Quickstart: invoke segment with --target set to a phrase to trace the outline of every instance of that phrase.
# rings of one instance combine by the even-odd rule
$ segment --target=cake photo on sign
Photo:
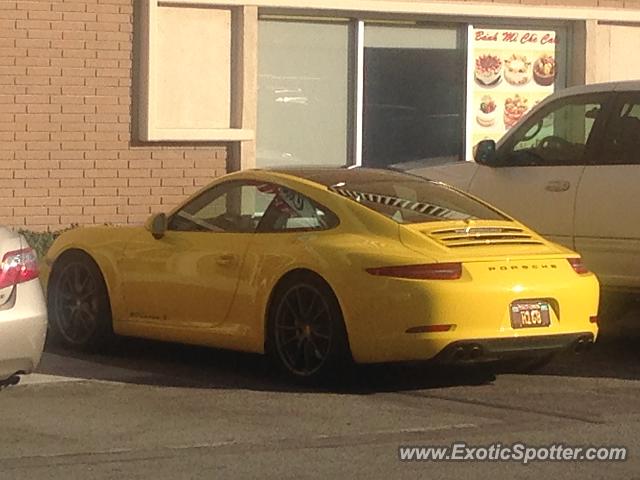
[[[513,97],[506,98],[504,112],[504,123],[506,128],[508,129],[514,126],[525,114],[529,109],[528,100],[517,94]]]
[[[490,86],[498,83],[501,77],[503,65],[502,61],[498,56],[490,54],[484,54],[477,57],[475,63],[475,78],[478,83],[484,86]]]
[[[531,63],[525,55],[513,54],[504,61],[504,76],[507,82],[513,85],[518,86],[527,84],[531,79]]]
[[[556,63],[553,56],[546,54],[540,57],[534,62],[533,69],[534,81],[541,86],[549,86],[554,83],[556,75]]]
[[[497,106],[493,98],[489,95],[484,95],[481,100],[480,106],[476,116],[476,120],[478,124],[484,127],[490,127],[494,125],[496,121],[497,113]]]

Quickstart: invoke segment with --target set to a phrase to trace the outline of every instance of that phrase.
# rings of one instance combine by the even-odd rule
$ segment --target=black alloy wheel
[[[280,285],[272,306],[269,325],[269,334],[273,358],[288,375],[299,380],[326,379],[336,374],[341,364],[350,359],[347,336],[338,302],[330,288],[319,278],[310,274],[301,274],[285,280],[284,284]]]
[[[94,262],[87,256],[78,252],[72,252],[61,259],[59,264],[54,266],[49,293],[49,303],[50,325],[54,338],[67,347],[83,350],[93,350],[105,344],[112,333],[111,314],[107,291],[101,272]]]

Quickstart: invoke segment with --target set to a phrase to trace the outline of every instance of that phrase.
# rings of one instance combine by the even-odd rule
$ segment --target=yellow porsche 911
[[[506,361],[536,363],[565,348],[586,349],[597,336],[598,281],[584,266],[577,254],[549,242],[492,207],[444,184],[397,172],[360,168],[330,168],[326,169],[253,170],[231,174],[218,179],[170,212],[153,215],[144,227],[93,227],[70,230],[59,237],[47,254],[43,274],[47,287],[51,334],[67,346],[84,349],[98,348],[112,333],[269,354],[282,369],[298,379],[330,376],[342,362],[370,363],[433,360],[455,363]]]

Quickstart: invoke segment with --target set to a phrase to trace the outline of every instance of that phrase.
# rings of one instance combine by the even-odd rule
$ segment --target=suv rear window
[[[353,200],[402,224],[419,223],[452,220],[509,220],[495,210],[441,183],[405,177],[362,183],[351,182],[347,183],[343,182],[330,186],[330,190]]]

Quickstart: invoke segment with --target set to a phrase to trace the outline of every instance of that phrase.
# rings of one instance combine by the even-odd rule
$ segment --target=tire
[[[342,313],[337,300],[329,285],[316,275],[309,272],[293,273],[279,283],[272,297],[267,320],[267,353],[278,369],[292,379],[299,383],[312,383],[339,380],[353,363]]]
[[[104,347],[113,337],[112,318],[109,297],[102,273],[94,261],[85,252],[73,251],[66,254],[54,264],[48,290],[49,329],[53,340],[67,348],[83,351],[97,351]]]

